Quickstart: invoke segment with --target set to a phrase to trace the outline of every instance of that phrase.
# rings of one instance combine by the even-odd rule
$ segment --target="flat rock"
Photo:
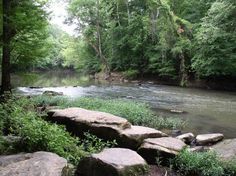
[[[63,168],[66,167],[67,163],[66,159],[62,158],[55,154],[46,152],[35,152],[37,153],[21,154],[5,156],[0,156],[0,175],[3,176],[61,176],[63,172]]]
[[[147,174],[148,168],[146,161],[139,155],[136,152],[129,149],[117,148],[112,148],[108,149],[104,149],[101,153],[97,154],[94,154],[81,160],[81,161],[78,166],[77,170],[77,174],[83,176],[132,176],[136,175],[138,176],[142,176]]]
[[[161,157],[167,159],[172,157],[178,154],[183,148],[187,146],[184,142],[179,139],[174,138],[170,137],[164,137],[160,138],[153,138],[145,139],[143,143],[139,149],[138,148],[138,153],[143,157],[150,163],[154,163],[156,161],[156,157]]]
[[[128,128],[120,132],[121,134],[121,145],[134,149],[137,149],[142,143],[144,139],[151,138],[155,138],[164,137],[168,136],[168,135],[158,130],[151,128],[140,126],[131,126],[131,128]]]
[[[229,140],[225,140],[217,144],[212,146],[212,148],[217,154],[220,158],[224,160],[229,160],[227,161],[231,160],[236,159],[236,139],[227,139]]]
[[[187,133],[180,135],[176,137],[176,138],[181,140],[187,144],[189,144],[193,141],[195,137],[193,133]]]
[[[107,113],[95,111],[88,110],[80,108],[66,108],[68,109],[58,110],[50,110],[48,113],[49,117],[49,121],[50,120],[66,125],[68,129],[74,133],[81,135],[83,132],[88,131],[97,136],[108,140],[113,140],[118,138],[120,134],[119,133],[120,130],[123,130],[131,127],[131,125],[126,119]]]
[[[224,136],[223,134],[219,133],[214,133],[212,134],[206,134],[198,135],[196,138],[196,144],[199,145],[206,145],[215,143],[220,141],[223,140]]]

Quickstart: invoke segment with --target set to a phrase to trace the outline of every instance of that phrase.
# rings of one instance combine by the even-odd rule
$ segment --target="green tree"
[[[213,3],[207,14],[203,19],[197,32],[195,36],[195,54],[193,60],[193,67],[197,72],[198,75],[202,77],[208,77],[231,76],[231,77],[236,76],[236,30],[236,17],[235,19],[236,11],[236,5],[235,1],[218,0]]]
[[[45,29],[47,25],[47,14],[44,8],[47,1],[45,0],[24,0],[20,1],[10,0],[4,0],[2,5],[3,9],[3,43],[2,66],[2,82],[1,93],[11,90],[10,79],[11,63],[17,62],[21,59],[27,59],[22,63],[25,64],[28,59],[32,59],[37,58],[36,56],[46,51],[41,49],[43,44],[42,40],[46,38],[46,34]]]

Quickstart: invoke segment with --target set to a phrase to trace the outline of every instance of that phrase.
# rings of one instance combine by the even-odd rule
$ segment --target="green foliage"
[[[123,76],[127,79],[136,79],[139,73],[137,70],[132,70],[130,69],[128,70],[124,72],[123,71]]]
[[[41,105],[43,104],[52,106],[56,106],[58,105],[62,107],[79,107],[87,109],[105,112],[109,113],[125,118],[130,122],[135,125],[142,125],[152,127],[159,129],[170,129],[174,128],[174,129],[183,127],[186,123],[182,120],[177,118],[165,118],[156,116],[147,104],[131,101],[119,99],[111,99],[105,100],[97,98],[84,98],[72,99],[68,99],[64,97],[52,97],[42,96],[33,97],[33,102],[37,105]]]
[[[49,25],[47,21],[48,13],[44,10],[48,1],[33,0],[29,1],[23,0],[12,11],[11,18],[12,26],[15,30],[11,43],[11,61],[13,69],[37,68],[44,69],[59,67],[74,69],[91,74],[102,71],[108,72],[113,71],[117,71],[124,72],[125,76],[136,77],[136,71],[140,77],[146,74],[154,74],[160,78],[174,79],[179,81],[180,85],[185,85],[190,77],[193,78],[195,74],[201,78],[226,77],[236,78],[236,59],[235,54],[236,38],[235,30],[236,26],[235,15],[236,4],[233,0],[158,0],[135,1],[125,0],[70,0],[68,8],[69,16],[68,20],[78,25],[78,37],[74,37],[70,36],[54,25]],[[0,17],[0,24],[2,20]]]
[[[108,142],[106,143],[94,136],[87,134],[85,135],[85,139],[82,141],[75,137],[72,137],[69,133],[65,131],[65,127],[50,123],[45,121],[36,115],[36,112],[34,112],[34,106],[30,100],[24,98],[17,99],[10,100],[7,104],[0,105],[0,112],[6,115],[7,118],[0,121],[4,121],[4,129],[0,129],[9,135],[13,135],[18,136],[22,138],[21,142],[15,146],[15,148],[6,143],[6,142],[0,138],[0,150],[4,153],[14,150],[20,152],[24,151],[25,152],[46,151],[53,152],[65,158],[69,161],[75,164],[83,157],[87,155],[91,152],[97,152],[101,150],[105,147],[109,147],[114,145],[114,142]],[[90,148],[86,148],[87,145]]]
[[[30,67],[32,63],[35,64],[37,60],[46,56],[49,51],[50,47],[48,43],[44,41],[48,37],[47,24],[48,26],[47,18],[48,14],[45,10],[46,1],[30,0],[32,1],[22,0],[24,1],[17,2],[11,12],[10,16],[9,16],[11,27],[14,31],[12,35],[11,44],[11,62],[13,66],[19,68],[19,67],[24,68]]]
[[[218,158],[214,152],[206,152],[200,153],[194,152],[190,152],[186,150],[183,150],[174,160],[173,162],[175,166],[176,169],[182,174],[187,176],[187,175],[208,176],[232,176],[236,174],[236,170],[235,163],[236,162],[232,161],[226,163],[222,161]]]
[[[84,132],[85,139],[82,140],[82,143],[86,151],[90,153],[95,153],[102,150],[102,149],[116,146],[117,144],[115,140],[113,141],[109,141],[105,143],[102,139],[97,138],[96,136],[89,134],[91,133],[86,132],[85,134]]]
[[[235,14],[236,8],[236,4],[229,1],[218,0],[213,3],[211,7],[208,11],[206,16],[203,18],[195,36],[195,55],[193,59],[193,68],[197,71],[198,75],[203,77],[218,76],[236,76],[235,72],[236,68],[236,58],[235,54],[236,48],[236,30],[235,32],[236,24]]]

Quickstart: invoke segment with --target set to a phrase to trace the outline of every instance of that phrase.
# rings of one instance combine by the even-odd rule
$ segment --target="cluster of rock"
[[[92,155],[81,160],[76,171],[78,175],[85,176],[136,176],[134,175],[141,176],[148,175],[148,164],[152,164],[156,162],[156,158],[159,157],[166,159],[172,158],[185,148],[188,148],[189,151],[201,151],[209,148],[208,146],[212,146],[212,148],[222,159],[232,159],[232,157],[236,156],[236,139],[232,140],[225,140],[221,142],[224,137],[222,134],[207,134],[195,136],[191,133],[182,134],[176,137],[171,137],[161,131],[151,128],[140,126],[133,126],[125,119],[108,113],[93,111],[80,108],[69,108],[65,109],[48,110],[48,120],[66,125],[68,130],[79,136],[88,131],[97,136],[106,140],[116,140],[120,148],[104,149],[101,153]],[[47,174],[45,175],[59,175],[62,173],[62,169],[66,164],[65,160],[53,154],[46,155],[44,152],[42,156],[43,160],[38,162],[39,154],[35,152],[35,154],[18,155],[12,156],[16,162],[11,162],[11,156],[0,157],[0,175],[14,175],[15,172],[22,172],[17,170],[19,164],[25,169],[29,171],[29,175],[36,175],[34,174],[30,174],[33,168],[41,170]],[[55,173],[51,173],[53,168]]]

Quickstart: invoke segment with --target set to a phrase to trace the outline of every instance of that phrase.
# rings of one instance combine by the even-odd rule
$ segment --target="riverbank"
[[[158,85],[179,86],[180,86],[179,82],[177,79],[173,79],[166,77],[167,78],[160,77],[156,75],[149,75],[151,74],[139,76],[137,75],[126,75],[125,73],[119,72],[111,72],[110,76],[101,72],[90,77],[93,79],[103,81],[105,80],[109,82],[122,82],[126,83],[128,82],[132,83],[136,83],[140,85],[143,83],[147,83],[147,82]],[[220,77],[218,78],[197,79],[193,78],[189,80],[188,81],[184,87],[189,88],[194,88],[210,90],[233,91],[232,92],[236,91],[236,78]]]

